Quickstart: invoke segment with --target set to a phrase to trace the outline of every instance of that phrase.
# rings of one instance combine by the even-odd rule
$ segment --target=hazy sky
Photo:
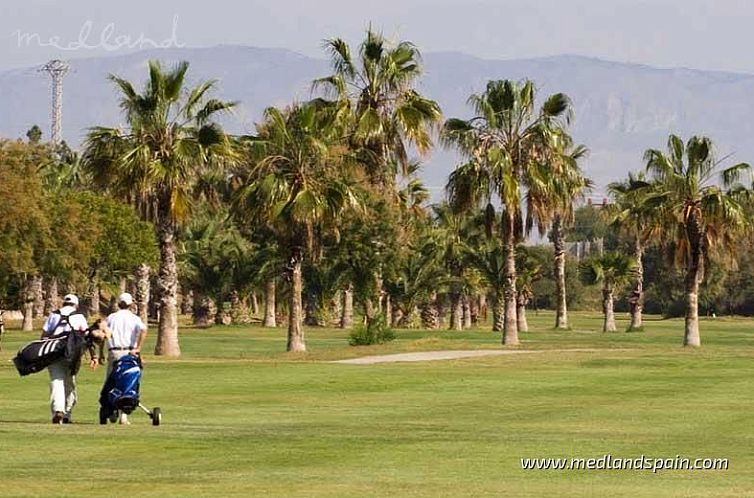
[[[176,0],[2,0],[0,7],[0,69],[38,64],[52,57],[71,58],[126,52],[114,46],[137,42],[140,36],[157,43],[176,41],[189,46],[207,46],[225,43],[287,48],[310,55],[320,55],[321,39],[337,35],[355,41],[370,22],[388,35],[414,41],[424,51],[455,50],[486,58],[517,58],[571,53],[660,66],[678,66],[754,73],[754,57],[750,56],[754,41],[754,1],[744,0],[379,0],[370,2],[357,0],[247,0],[180,1]],[[80,47],[80,32],[89,34],[81,39],[89,48]],[[62,50],[42,45],[55,45],[73,50]]]

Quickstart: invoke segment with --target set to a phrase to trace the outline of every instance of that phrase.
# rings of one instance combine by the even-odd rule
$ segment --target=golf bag
[[[100,419],[110,417],[116,410],[129,414],[139,406],[139,392],[141,376],[141,360],[137,356],[129,354],[119,359],[106,381],[100,394]]]
[[[31,342],[19,351],[13,361],[20,376],[24,376],[39,372],[55,362],[65,359],[71,365],[71,370],[74,375],[78,372],[82,355],[90,345],[84,332],[71,331],[57,336]]]

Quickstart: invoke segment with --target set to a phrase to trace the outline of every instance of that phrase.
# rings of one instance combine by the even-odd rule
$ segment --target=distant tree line
[[[84,294],[92,314],[105,312],[117,290],[132,289],[141,315],[158,321],[157,354],[179,356],[178,316],[189,313],[197,326],[259,321],[267,327],[287,326],[288,351],[306,351],[306,326],[352,327],[362,319],[377,336],[384,327],[462,330],[491,323],[506,345],[515,345],[528,329],[527,310],[554,309],[556,329],[569,329],[568,309],[602,309],[605,331],[615,330],[615,312],[630,313],[630,331],[643,329],[643,312],[685,317],[684,345],[700,346],[699,314],[754,314],[753,264],[751,255],[752,179],[749,165],[721,163],[709,138],[670,136],[666,150],[648,149],[642,162],[645,168],[609,186],[609,198],[602,204],[583,203],[593,186],[579,166],[589,150],[571,137],[572,103],[563,92],[542,97],[532,81],[493,80],[468,100],[471,118],[445,118],[438,104],[418,91],[422,69],[420,52],[411,42],[392,43],[371,29],[356,48],[337,38],[325,43],[332,71],[312,83],[313,99],[267,110],[252,132],[243,136],[227,135],[217,120],[236,105],[213,97],[214,82],[186,85],[187,62],[168,69],[150,61],[148,81],[141,89],[115,75],[109,78],[119,91],[125,128],[91,127],[80,155],[65,146],[54,148],[44,143],[39,128],[30,129],[26,141],[0,141],[0,192],[4,207],[0,222],[0,293],[4,306],[22,308],[28,330],[41,302],[53,307],[62,288]],[[418,175],[435,143],[459,153],[461,160],[448,179],[446,200],[433,205]]]

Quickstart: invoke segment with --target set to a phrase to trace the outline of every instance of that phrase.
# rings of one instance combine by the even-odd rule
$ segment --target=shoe
[[[118,421],[119,417],[119,413],[117,410],[113,412],[112,413],[108,418],[111,423],[115,423]]]
[[[70,415],[68,416],[64,416],[62,420],[62,423],[65,424],[71,424],[72,422],[71,416]]]
[[[52,419],[52,423],[55,424],[62,424],[63,422],[64,416],[63,412],[57,411],[56,411]]]
[[[118,423],[121,425],[130,425],[130,423],[128,419],[128,417],[125,413],[121,413],[119,419]]]

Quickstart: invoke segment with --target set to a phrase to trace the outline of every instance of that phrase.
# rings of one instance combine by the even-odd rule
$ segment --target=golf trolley
[[[140,402],[139,390],[142,371],[141,359],[134,355],[128,354],[118,360],[110,374],[100,394],[99,422],[104,425],[109,421],[113,422],[117,421],[119,413],[130,414],[138,408],[146,413],[151,418],[153,426],[159,426],[161,422],[161,411],[158,406],[151,410]]]

